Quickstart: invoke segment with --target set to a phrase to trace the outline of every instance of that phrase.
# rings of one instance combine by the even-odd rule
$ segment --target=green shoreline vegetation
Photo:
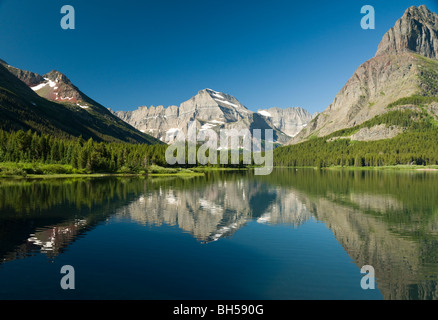
[[[373,170],[438,170],[438,122],[425,105],[420,105],[413,109],[392,110],[354,127],[341,130],[324,137],[315,137],[299,144],[275,148],[273,167],[289,167],[296,168],[307,167],[320,169]],[[110,176],[137,175],[160,176],[195,176],[214,171],[239,170],[248,170],[253,168],[255,164],[245,165],[241,154],[239,165],[224,165],[220,164],[204,166],[197,165],[169,166],[165,159],[166,145],[154,145],[108,142],[85,141],[82,137],[69,139],[55,137],[47,134],[38,134],[29,130],[8,131],[0,130],[0,177],[37,177]],[[403,132],[394,138],[374,141],[351,141],[348,136],[362,128],[369,128],[381,124],[403,128]],[[411,101],[420,104],[424,101],[415,96]],[[188,153],[186,148],[186,163]]]
[[[190,169],[178,168],[171,168],[157,167],[146,172],[138,173],[79,173],[73,170],[68,173],[62,173],[46,172],[38,174],[28,174],[23,170],[21,166],[27,166],[30,164],[16,163],[0,163],[0,179],[23,179],[46,179],[50,178],[54,179],[63,178],[91,178],[114,177],[136,177],[140,176],[151,177],[190,177],[205,176],[205,174],[211,172],[226,171],[248,171],[253,169],[253,167],[241,168],[195,167]],[[394,165],[392,166],[364,167],[346,166],[334,166],[321,168],[308,166],[297,167],[275,166],[274,169],[292,169],[299,170],[303,169],[307,170],[311,169],[316,170],[330,170],[361,171],[394,171],[417,172],[438,172],[438,165],[427,166],[417,165]],[[1,175],[2,169],[5,173],[4,167],[8,167],[9,172]]]
[[[350,166],[331,166],[327,167],[307,166],[300,166],[296,167],[290,166],[274,166],[274,168],[281,169],[294,169],[298,170],[302,169],[325,170],[331,170],[366,171],[375,171],[373,170],[383,171],[438,171],[438,165],[431,165],[427,166],[421,165],[389,165],[387,166],[366,166],[362,167]]]
[[[22,163],[6,162],[4,163],[0,163],[0,178],[58,178],[67,177],[71,178],[80,177],[89,177],[132,176],[149,176],[153,177],[174,176],[184,177],[195,176],[204,176],[205,172],[218,171],[227,171],[246,170],[249,168],[230,168],[194,167],[189,169],[183,168],[169,168],[153,165],[144,170],[136,173],[120,172],[107,173],[103,172],[99,173],[90,173],[85,170],[79,170],[75,169],[70,165],[31,163]]]
[[[205,167],[197,165],[186,165],[182,167],[169,166],[165,159],[166,145],[158,145],[136,144],[109,142],[97,142],[92,139],[85,141],[82,137],[70,139],[60,138],[45,134],[40,135],[30,130],[26,132],[22,130],[8,132],[0,129],[0,177],[23,176],[29,177],[54,176],[74,176],[132,175],[168,176],[172,175],[185,176],[192,176],[203,175],[205,171],[222,170],[246,170],[248,166],[243,165],[243,155],[238,165],[210,165]],[[186,163],[188,153],[186,150]]]
[[[427,111],[425,106],[420,106],[413,110],[393,110],[369,120],[355,127],[340,130],[324,137],[316,137],[301,143],[280,148],[274,150],[274,166],[300,167],[305,166],[322,168],[343,167],[371,168],[376,167],[381,168],[397,166],[431,166],[438,165],[438,137],[437,122],[433,116]],[[382,124],[388,127],[395,126],[403,129],[402,133],[393,138],[371,141],[353,141],[348,137],[362,128],[370,128]]]

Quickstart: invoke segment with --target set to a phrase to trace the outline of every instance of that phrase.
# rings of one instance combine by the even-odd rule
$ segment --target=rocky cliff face
[[[236,98],[227,94],[208,89],[205,89],[198,92],[198,94],[187,101],[182,103],[180,107],[180,116],[190,115],[200,120],[209,121],[214,121],[214,120],[226,122],[236,122],[241,120],[247,116],[250,112],[247,108],[240,103]]]
[[[277,107],[267,109],[262,109],[257,112],[263,115],[271,120],[274,126],[289,136],[293,137],[297,135],[313,118],[311,114],[302,108],[297,107],[293,108],[282,109]]]
[[[255,113],[249,110],[244,106],[234,97],[225,93],[220,92],[209,89],[205,89],[198,92],[198,94],[189,100],[184,102],[179,106],[171,106],[165,109],[163,106],[153,107],[141,107],[134,111],[119,111],[115,113],[119,117],[139,130],[149,134],[167,143],[172,143],[179,132],[187,133],[187,126],[190,121],[195,121],[199,130],[206,129],[211,129],[215,130],[224,129],[274,129],[274,142],[285,143],[290,139],[291,135],[286,133],[281,129],[284,129],[295,134],[299,130],[310,120],[311,116],[301,108],[291,109],[283,113],[277,108],[272,111],[273,116],[263,112]],[[286,119],[283,117],[291,117]]]
[[[434,13],[428,10],[426,6],[422,5],[418,7],[413,6],[407,9],[403,17],[396,22],[395,26],[390,29],[384,36],[380,44],[379,44],[376,56],[387,54],[398,54],[409,51],[418,53],[426,57],[436,59],[438,56],[438,16]]]
[[[74,85],[71,82],[65,75],[58,71],[54,70],[42,76],[33,72],[20,69],[9,65],[1,59],[0,63],[4,65],[8,70],[10,72],[22,81],[39,95],[45,98],[54,101],[77,103],[75,102],[84,102],[90,99],[84,94]]]
[[[45,81],[43,77],[38,74],[34,73],[34,72],[22,70],[15,67],[11,66],[1,59],[0,62],[3,66],[7,68],[9,72],[10,72],[25,83],[27,85],[30,87],[35,86]]]
[[[402,18],[398,20],[395,26],[385,34],[375,57],[366,62],[360,66],[346,84],[336,96],[333,102],[327,109],[312,120],[307,127],[288,143],[299,143],[313,136],[322,137],[338,130],[355,126],[364,122],[378,115],[388,112],[387,106],[398,99],[416,94],[423,95],[437,95],[436,80],[438,76],[438,61],[436,61],[438,44],[438,15],[429,11],[425,6],[408,8]]]

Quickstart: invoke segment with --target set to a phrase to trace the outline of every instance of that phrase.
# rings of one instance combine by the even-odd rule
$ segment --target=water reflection
[[[295,191],[277,187],[271,187],[263,182],[241,177],[235,180],[218,180],[207,185],[202,188],[178,189],[171,187],[165,189],[151,190],[145,194],[140,195],[135,201],[117,211],[117,216],[121,218],[128,218],[141,224],[159,226],[165,224],[178,227],[191,234],[202,243],[212,242],[232,235],[249,221],[255,219],[258,223],[287,224],[297,227],[312,217],[311,213],[306,209],[306,205],[300,200]]]
[[[52,259],[63,252],[70,244],[100,223],[107,220],[114,212],[114,206],[119,207],[125,205],[139,193],[143,191],[144,183],[138,180],[133,183],[133,179],[78,179],[74,180],[12,181],[0,180],[0,263],[35,255],[42,252]]]
[[[160,179],[103,179],[20,182],[0,181],[0,257],[4,262],[42,252],[52,258],[64,252],[73,241],[84,236],[96,226],[108,220],[115,221],[126,220],[147,226],[174,225],[205,244],[230,238],[250,221],[268,225],[284,224],[297,229],[311,219],[324,222],[357,266],[371,265],[375,268],[378,287],[385,299],[437,299],[438,255],[438,174],[421,172],[398,172],[326,171],[285,169],[275,171],[269,176],[254,176],[250,172],[228,173],[213,173],[206,176],[187,179],[172,178]]]

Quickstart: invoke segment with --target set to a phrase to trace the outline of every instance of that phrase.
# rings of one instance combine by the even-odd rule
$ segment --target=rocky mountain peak
[[[34,72],[22,70],[18,68],[9,65],[1,59],[0,64],[4,65],[10,72],[22,81],[39,95],[45,98],[53,101],[77,103],[80,102],[91,102],[91,100],[86,96],[75,86],[72,83],[64,74],[56,70],[53,70],[47,73],[42,76]],[[83,103],[82,106],[86,107]]]
[[[141,131],[149,134],[167,143],[172,143],[176,135],[180,132],[186,132],[189,121],[195,121],[200,130],[212,129],[217,131],[221,129],[235,129],[239,130],[244,129],[274,129],[274,138],[276,142],[283,143],[287,142],[293,134],[293,135],[303,128],[306,123],[311,120],[311,115],[301,109],[292,108],[283,112],[278,108],[268,116],[268,111],[256,113],[249,110],[234,97],[226,93],[221,92],[206,88],[200,91],[190,99],[184,102],[179,106],[171,106],[166,108],[160,107],[142,107],[133,111],[119,111],[114,113],[119,117]],[[283,132],[282,128],[292,133],[290,136]],[[290,120],[282,119],[289,116]]]
[[[31,84],[26,83],[37,93],[41,96],[45,98],[50,100],[62,102],[66,102],[78,104],[83,107],[88,107],[82,102],[91,102],[91,100],[85,95],[62,73],[56,70],[53,70],[38,78],[39,81]],[[24,81],[23,77],[18,77]]]
[[[313,119],[290,143],[294,144],[313,137],[322,137],[345,128],[350,128],[361,124],[377,116],[390,112],[388,106],[399,99],[419,95],[436,95],[436,81],[438,70],[438,15],[430,11],[425,5],[417,7],[413,6],[407,9],[403,15],[384,36],[374,57],[360,65],[326,110]],[[370,138],[374,134],[370,130],[366,135]],[[384,137],[384,133],[380,131],[379,137]]]
[[[417,53],[429,58],[438,59],[438,15],[430,11],[424,4],[418,7],[414,6],[408,8],[403,15],[388,32],[384,35],[382,40],[378,47],[376,55],[377,56],[385,54],[397,54],[409,51]]]
[[[207,88],[199,91],[197,94],[190,99],[182,103],[180,107],[180,113],[183,114],[190,115],[191,117],[201,119],[207,121],[215,120],[233,122],[243,119],[250,111],[244,106],[234,97],[228,94],[213,90]]]
[[[52,70],[52,71],[44,75],[43,77],[52,81],[59,83],[59,82],[67,84],[71,84],[71,82],[65,75],[60,72],[56,70]]]
[[[205,94],[212,98],[215,103],[221,106],[225,106],[237,108],[242,108],[246,110],[248,109],[240,103],[236,98],[228,94],[222,92],[216,91],[212,89],[207,88],[200,91],[199,91],[198,95],[205,95]]]

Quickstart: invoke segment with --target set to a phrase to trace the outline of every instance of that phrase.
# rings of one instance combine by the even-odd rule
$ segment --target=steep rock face
[[[396,22],[395,26],[390,29],[384,36],[378,48],[376,55],[388,54],[389,53],[396,54],[408,51],[416,52],[426,57],[436,59],[438,56],[438,16],[434,13],[428,10],[426,6],[422,5],[418,7],[413,6],[407,9],[403,17]]]
[[[241,120],[251,112],[245,107],[235,98],[227,94],[208,89],[205,89],[198,92],[198,94],[187,101],[182,103],[180,107],[180,116],[187,117],[187,116],[199,119],[205,121],[210,121],[215,120],[225,122],[235,122]]]
[[[414,54],[408,52],[398,55],[384,55],[378,56],[368,61],[359,67],[341,91],[338,93],[333,102],[325,111],[320,114],[296,137],[292,139],[292,143],[296,143],[302,141],[311,136],[325,136],[340,129],[352,127],[360,124],[378,115],[388,112],[387,106],[398,99],[420,93],[420,88],[421,82],[420,77],[423,61]]]
[[[263,115],[271,120],[275,127],[289,136],[294,137],[312,120],[313,116],[308,112],[302,108],[297,107],[293,108],[282,109],[277,107],[272,108],[259,110],[258,113]]]
[[[422,95],[437,95],[436,82],[438,71],[438,62],[434,59],[429,58],[436,58],[437,28],[438,16],[430,11],[424,6],[409,8],[398,22],[383,38],[375,57],[366,62],[360,66],[346,84],[336,96],[333,102],[327,109],[312,120],[307,127],[288,143],[292,144],[302,142],[313,136],[320,137],[325,136],[333,132],[358,125],[378,115],[388,112],[387,105],[401,98],[417,94]]]
[[[179,107],[173,106],[166,108],[162,106],[154,107],[141,107],[134,111],[119,111],[115,113],[119,117],[141,131],[149,134],[167,143],[172,143],[179,132],[187,133],[187,126],[190,121],[195,121],[198,129],[202,130],[211,129],[217,131],[221,129],[235,129],[239,130],[246,129],[274,129],[274,141],[280,143],[284,143],[288,141],[291,136],[283,132],[283,130],[277,126],[275,121],[282,127],[285,128],[294,133],[298,130],[302,128],[307,119],[311,118],[303,109],[297,110],[296,115],[293,108],[281,115],[281,110],[274,112],[275,119],[265,113],[255,113],[249,110],[244,106],[234,97],[228,94],[209,89],[205,89],[200,91],[192,98],[182,103]],[[279,118],[292,115],[290,120],[275,120]],[[293,122],[298,122],[295,126]],[[293,126],[294,130],[289,130]]]
[[[15,67],[11,66],[1,59],[0,62],[3,66],[7,68],[9,72],[10,72],[25,83],[27,85],[30,87],[35,86],[43,82],[44,82],[44,78],[38,74],[34,73],[34,72],[22,70]]]

